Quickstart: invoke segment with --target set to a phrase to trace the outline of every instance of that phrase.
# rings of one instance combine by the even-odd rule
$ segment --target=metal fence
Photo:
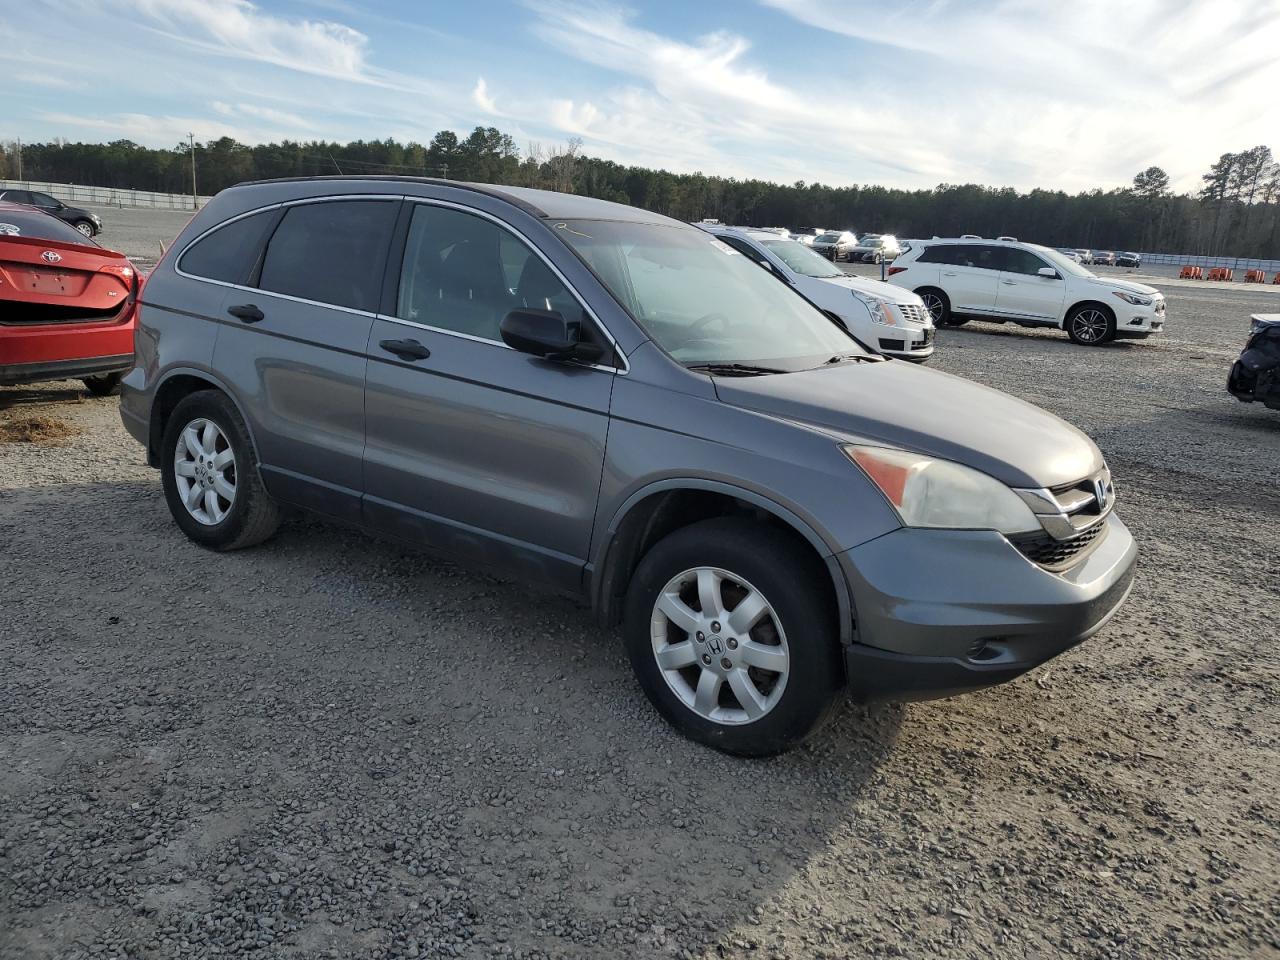
[[[1235,271],[1260,270],[1272,275],[1280,271],[1280,260],[1218,256],[1203,256],[1182,254],[1150,253],[1140,253],[1143,265],[1160,264],[1179,266],[1198,266],[1207,270],[1213,268],[1228,268]]]
[[[68,203],[86,203],[125,207],[188,210],[192,209],[192,195],[163,193],[141,190],[22,180],[0,180],[0,190],[15,189],[35,191],[49,194],[58,199]],[[196,201],[201,206],[208,202],[210,196],[197,196]]]

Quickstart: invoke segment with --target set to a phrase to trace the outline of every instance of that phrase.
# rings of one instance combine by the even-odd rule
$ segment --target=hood
[[[1078,481],[1101,469],[1104,458],[1090,437],[1051,413],[1000,392],[951,375],[892,360],[880,362],[849,362],[797,373],[714,380],[719,397],[724,403],[825,429],[844,438],[905,449],[961,463],[991,475],[1012,487],[1052,487]]]
[[[1159,290],[1151,286],[1130,281],[1098,277],[1092,282],[1099,286],[1147,296],[1163,296]]]
[[[904,288],[885,282],[853,275],[846,275],[841,277],[819,278],[823,282],[876,296],[895,304],[913,304],[922,305],[923,301],[917,294]]]

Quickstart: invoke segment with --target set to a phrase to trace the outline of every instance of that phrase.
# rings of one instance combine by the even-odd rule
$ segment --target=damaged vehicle
[[[1231,368],[1227,384],[1229,392],[1243,402],[1260,401],[1268,408],[1280,410],[1280,314],[1254,314],[1251,319],[1250,333],[1244,349]]]

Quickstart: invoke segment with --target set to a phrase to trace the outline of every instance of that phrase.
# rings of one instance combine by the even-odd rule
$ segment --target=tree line
[[[1129,188],[1077,192],[954,184],[912,190],[870,185],[835,187],[819,183],[783,184],[694,173],[684,175],[585,156],[577,139],[549,149],[532,143],[522,153],[511,136],[491,127],[477,127],[465,139],[450,131],[439,132],[426,144],[388,139],[350,142],[300,141],[247,145],[226,137],[194,145],[197,191],[207,195],[244,180],[332,174],[391,174],[438,177],[560,190],[631,204],[683,220],[710,218],[741,225],[870,230],[906,237],[1011,235],[1048,245],[1280,259],[1280,166],[1266,145],[1223,155],[1203,176],[1203,188],[1195,194],[1172,194],[1168,175],[1157,166],[1139,172]],[[165,150],[145,147],[124,139],[102,144],[55,141],[21,146],[22,175],[25,179],[176,193],[192,192],[191,157],[186,143]],[[14,144],[0,145],[0,178],[17,176]]]

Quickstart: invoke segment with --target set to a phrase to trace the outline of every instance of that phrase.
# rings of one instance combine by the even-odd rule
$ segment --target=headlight
[[[1123,300],[1128,303],[1135,305],[1149,306],[1155,301],[1152,297],[1133,293],[1117,291],[1113,291],[1113,295]]]
[[[848,445],[842,448],[891,502],[905,526],[930,528],[995,530],[1005,534],[1037,532],[1043,528],[1028,506],[1007,486],[988,475],[956,463],[889,448]]]
[[[892,311],[890,302],[880,297],[853,290],[853,296],[861,301],[871,313],[872,321],[891,326],[896,326],[897,322]]]

